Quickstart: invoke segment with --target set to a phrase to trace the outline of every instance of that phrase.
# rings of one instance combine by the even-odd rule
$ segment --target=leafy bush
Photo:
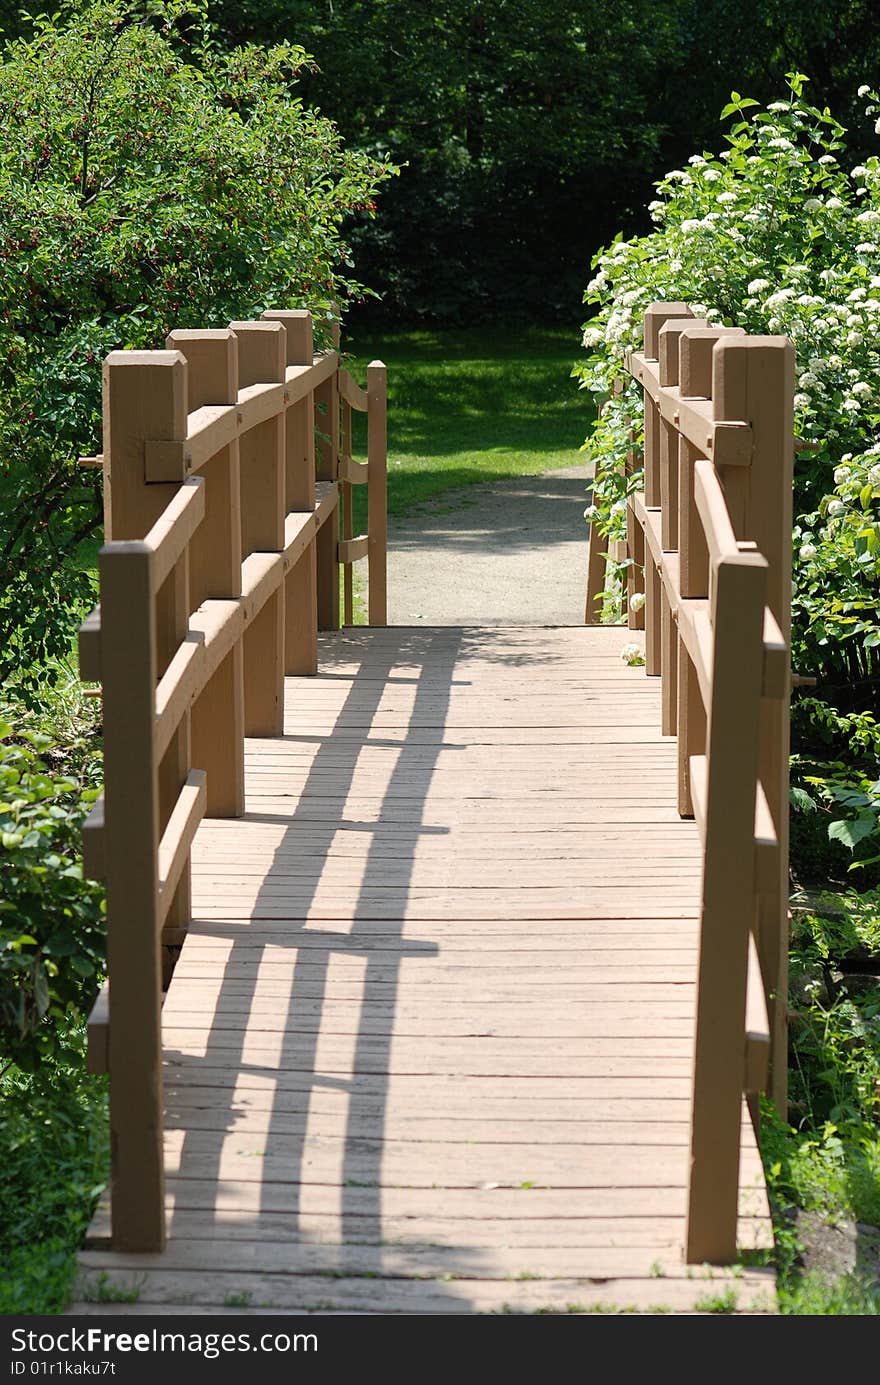
[[[833,925],[830,940],[825,937],[828,922],[818,915],[799,918],[794,929],[791,974],[793,1002],[798,1006],[793,1018],[791,1082],[793,1127],[768,1115],[764,1153],[769,1166],[774,1195],[808,1210],[880,1224],[880,1137],[876,1123],[880,1109],[880,984],[875,977],[841,974],[847,963],[841,952],[841,934]],[[877,899],[873,899],[871,933],[877,938]],[[876,960],[877,951],[865,950]]]
[[[39,1314],[60,1312],[68,1302],[76,1270],[76,1252],[98,1197],[109,1177],[109,1136],[106,1112],[107,1079],[88,1076],[83,1069],[84,1027],[72,1028],[66,1060],[47,1065],[34,1075],[13,1068],[0,1075],[0,1094],[4,1117],[0,1131],[0,1314]]]
[[[0,1031],[1,1052],[20,1069],[36,1069],[68,1046],[68,1032],[90,1009],[105,965],[104,890],[96,883],[83,879],[80,857],[80,826],[98,791],[99,762],[95,754],[84,758],[77,775],[75,754],[38,729],[19,728],[13,738],[11,723],[0,716]],[[51,760],[61,753],[68,772],[60,775]]]
[[[585,296],[599,308],[583,334],[592,355],[578,370],[582,384],[607,403],[588,445],[598,469],[592,515],[600,531],[620,538],[624,530],[622,456],[626,446],[626,417],[640,415],[639,391],[631,382],[619,398],[607,399],[625,352],[641,345],[641,314],[652,301],[683,299],[708,320],[734,322],[752,333],[785,334],[795,341],[797,357],[796,431],[811,450],[798,455],[795,473],[795,579],[793,656],[797,666],[847,694],[854,683],[872,687],[880,669],[880,624],[876,588],[880,567],[880,340],[880,161],[875,156],[848,172],[840,163],[844,130],[829,113],[810,106],[802,96],[805,79],[792,74],[790,98],[763,110],[735,93],[722,116],[733,119],[723,153],[694,155],[686,169],[673,170],[661,182],[651,208],[656,230],[628,243],[618,239],[593,262],[598,271]],[[870,117],[878,111],[876,94],[862,87]],[[629,487],[641,485],[638,472]]]
[[[27,672],[68,651],[72,621],[92,594],[91,577],[76,563],[79,547],[100,522],[99,480],[75,465],[78,453],[100,450],[101,359],[111,348],[161,346],[169,327],[219,326],[271,306],[306,306],[326,321],[332,301],[360,291],[346,275],[350,258],[339,228],[352,208],[368,206],[388,167],[343,148],[335,126],[301,104],[294,87],[307,56],[290,44],[267,50],[249,46],[221,55],[180,0],[160,0],[144,13],[124,0],[97,0],[65,16],[35,20],[35,37],[8,45],[0,65],[0,214],[6,231],[0,253],[0,648],[0,678],[15,671],[25,691],[40,675]]]

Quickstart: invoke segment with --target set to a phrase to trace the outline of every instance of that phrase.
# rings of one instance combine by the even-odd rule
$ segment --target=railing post
[[[192,706],[192,765],[207,771],[207,816],[236,817],[244,813],[244,704],[242,643],[237,640]],[[241,542],[239,441],[234,439],[199,470],[206,487],[206,513],[190,544],[189,611],[193,612],[207,599],[236,599],[241,596]],[[234,405],[238,397],[238,340],[228,328],[200,331],[175,331],[169,334],[168,344],[177,347],[187,360],[189,380],[189,407],[191,411],[207,406]]]
[[[282,412],[247,430],[240,438],[241,513],[241,549],[244,562],[253,553],[283,552],[286,491],[285,420]],[[246,629],[243,642],[244,684],[244,727],[246,736],[275,736],[283,733],[284,699],[284,590],[282,584],[268,597]],[[286,373],[287,341],[285,327],[278,321],[231,322],[230,329],[238,339],[239,391],[255,384],[284,383]]]
[[[285,673],[289,675],[314,675],[317,671],[316,545],[313,538],[285,577]],[[285,423],[285,513],[312,513],[315,508],[315,412],[314,393],[310,390],[305,396],[287,407]],[[273,310],[262,313],[265,320],[281,322],[286,331],[286,363],[288,367],[311,366],[314,358],[313,323],[310,312],[297,310]]]
[[[179,352],[111,352],[104,365],[104,457],[110,483],[107,500],[113,544],[100,552],[102,644],[101,648],[105,757],[105,855],[108,911],[109,1047],[113,1243],[118,1250],[161,1250],[165,1240],[162,1129],[161,986],[157,859],[160,830],[160,792],[155,740],[155,691],[159,667],[155,601],[148,550],[140,542],[173,495],[175,485],[145,483],[145,443],[185,439],[187,422],[187,366]],[[176,621],[179,595],[171,604]]]
[[[677,492],[670,495],[670,503],[678,508],[676,525],[679,560],[679,587],[682,599],[706,599],[709,593],[709,555],[694,496],[694,465],[700,453],[686,437],[678,436]],[[686,648],[679,640],[676,688],[676,709],[678,776],[678,811],[683,816],[693,816],[693,809],[689,779],[691,758],[705,753],[706,737],[706,717],[694,667]],[[709,327],[703,320],[679,323],[677,349],[678,361],[675,380],[683,397],[705,399],[713,398],[712,353],[715,343],[727,335],[744,336],[741,328]]]
[[[645,537],[640,524],[636,522],[631,506],[627,503],[626,516],[626,551],[630,561],[627,571],[627,624],[629,629],[640,630],[645,629],[645,610],[643,601],[638,609],[634,609],[633,598],[637,595],[645,596]],[[637,450],[637,432],[631,428],[625,462],[625,475],[627,482],[634,472],[642,466],[642,456]]]
[[[339,535],[341,541],[354,538],[353,519],[353,487],[350,481],[340,478],[339,493]],[[340,453],[342,457],[353,456],[352,407],[346,399],[341,398],[340,443]],[[342,591],[343,609],[342,620],[345,625],[353,625],[353,562],[344,562],[342,566]]]
[[[368,618],[370,626],[386,626],[387,620],[387,369],[381,361],[375,360],[368,365],[367,376],[368,410],[368,586]]]
[[[714,393],[720,418],[744,420],[752,427],[753,453],[749,468],[727,468],[745,473],[736,478],[744,519],[744,537],[754,540],[769,564],[768,604],[790,649],[794,356],[793,343],[782,337],[729,338],[720,341],[713,351]],[[760,771],[779,842],[780,870],[775,892],[759,896],[758,948],[768,990],[771,1024],[770,1093],[782,1117],[787,1111],[788,865],[788,798],[790,669],[781,699],[764,699],[761,710]],[[739,536],[736,515],[731,515]]]
[[[668,695],[673,665],[670,657],[673,635],[671,612],[650,547],[646,545],[644,554],[645,568],[645,629],[646,633],[645,670],[649,676],[663,675],[667,688],[663,716],[663,734],[669,734],[671,702]],[[646,389],[644,395],[644,490],[646,507],[660,511],[664,535],[668,536],[668,523],[662,511],[664,492],[663,481],[664,461],[668,488],[668,445],[663,449],[665,425],[657,405]],[[694,319],[691,311],[684,302],[654,303],[646,309],[643,320],[644,354],[647,359],[659,361],[661,349],[661,330],[670,322]]]
[[[339,509],[338,504],[319,530],[316,547],[317,573],[317,612],[318,628],[322,630],[338,630],[340,626],[340,577],[337,549],[339,538]],[[339,448],[340,413],[337,375],[335,371],[315,391],[316,458],[318,479],[336,483]],[[333,335],[333,350],[339,349],[339,327],[335,325]]]
[[[691,1155],[686,1242],[687,1262],[730,1262],[736,1258],[740,1148],[744,1068],[747,971],[755,869],[754,825],[760,703],[763,667],[762,630],[768,565],[760,554],[742,553],[718,563],[713,618],[715,651],[707,746],[708,778],[705,815],[701,926],[694,1061]]]

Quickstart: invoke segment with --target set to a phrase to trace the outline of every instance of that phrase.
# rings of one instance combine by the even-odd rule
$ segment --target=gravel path
[[[583,624],[587,553],[587,529],[582,513],[588,502],[586,462],[563,470],[471,487],[422,504],[403,519],[390,520],[388,561],[389,623],[401,625],[520,624],[575,625]]]

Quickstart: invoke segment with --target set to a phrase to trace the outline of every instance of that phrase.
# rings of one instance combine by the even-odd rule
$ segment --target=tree
[[[664,121],[655,114],[655,94],[680,40],[677,3],[658,7],[643,0],[611,5],[595,0],[441,0],[429,7],[402,0],[334,0],[332,7],[309,0],[218,0],[213,12],[219,31],[235,38],[281,34],[313,53],[318,68],[303,81],[304,96],[337,121],[347,140],[371,152],[387,153],[403,166],[402,176],[382,195],[380,218],[353,233],[366,277],[385,292],[385,311],[397,316],[447,318],[573,313],[588,256],[638,198],[655,166]]]
[[[351,262],[340,224],[355,208],[368,209],[386,169],[365,155],[345,151],[335,126],[302,104],[294,85],[305,64],[303,52],[288,45],[265,50],[251,45],[226,52],[208,46],[182,6],[161,6],[144,19],[121,0],[99,0],[66,19],[39,19],[32,39],[10,44],[0,70],[0,212],[7,234],[0,252],[0,646],[0,677],[15,674],[27,684],[30,666],[68,652],[73,621],[91,594],[91,579],[77,562],[78,549],[100,523],[99,482],[76,465],[77,455],[100,447],[100,363],[115,347],[158,347],[170,327],[213,326],[258,313],[268,305],[307,307],[326,320],[331,302],[359,291],[343,272]]]

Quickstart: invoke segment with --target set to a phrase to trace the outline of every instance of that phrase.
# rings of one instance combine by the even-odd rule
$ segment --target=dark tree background
[[[576,318],[591,254],[616,233],[639,230],[653,180],[696,150],[719,145],[718,114],[733,88],[766,101],[784,93],[784,73],[797,68],[809,76],[813,103],[828,106],[852,129],[854,159],[868,153],[875,138],[860,109],[856,88],[880,78],[880,6],[871,0],[626,0],[435,0],[429,5],[406,0],[208,0],[219,43],[292,41],[313,54],[318,68],[300,84],[304,98],[333,119],[352,146],[392,156],[402,173],[383,190],[379,216],[353,228],[359,278],[383,293],[382,305],[369,310],[400,321],[514,320],[550,316]],[[0,26],[12,33],[24,23],[16,0],[0,0]]]

